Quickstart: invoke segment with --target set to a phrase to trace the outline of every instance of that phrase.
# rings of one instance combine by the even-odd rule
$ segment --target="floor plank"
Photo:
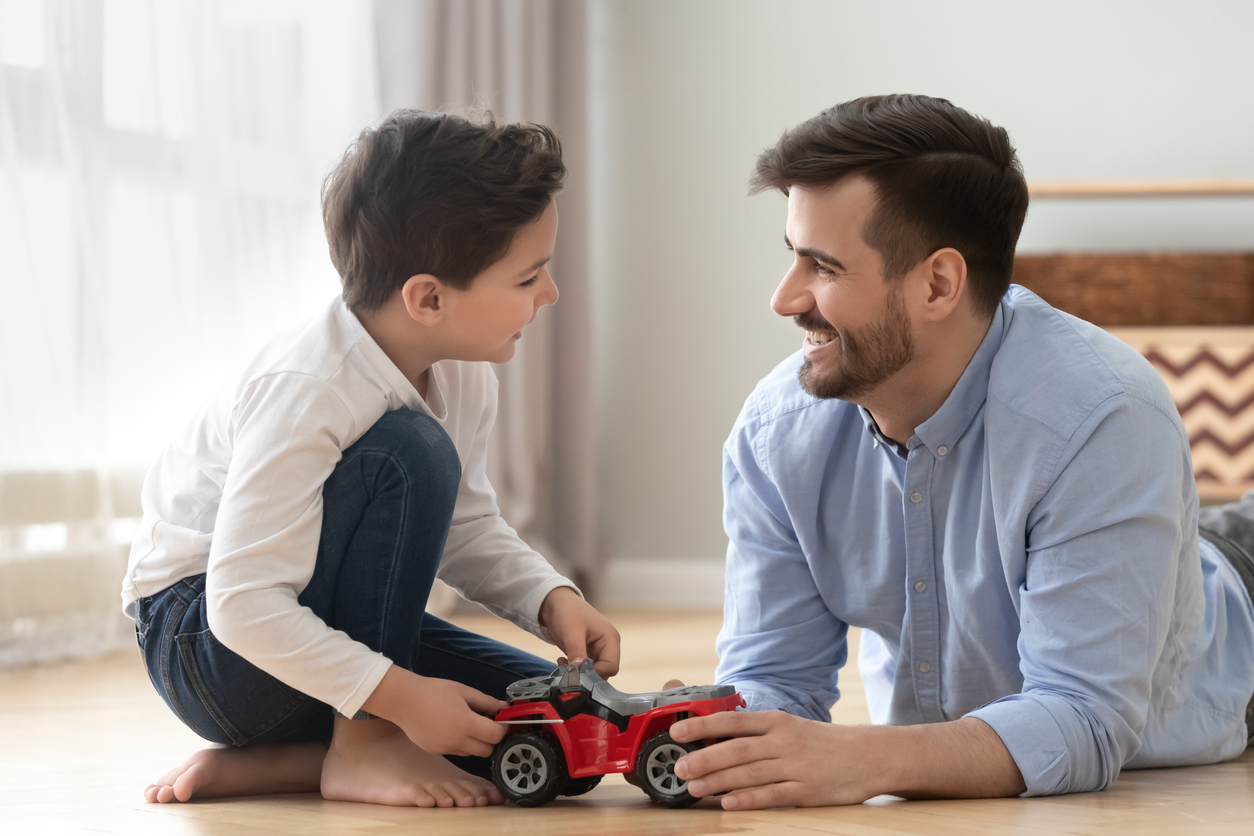
[[[850,808],[724,814],[713,801],[679,812],[655,807],[635,788],[613,775],[586,797],[559,800],[541,809],[409,810],[325,801],[315,795],[276,796],[169,805],[146,805],[139,793],[150,780],[203,744],[179,724],[148,684],[137,654],[129,651],[94,660],[0,672],[0,834],[277,834],[381,834],[419,832],[433,836],[502,836],[543,833],[559,836],[684,836],[700,834],[845,834],[849,836],[1023,834],[1110,834],[1248,836],[1254,829],[1254,753],[1215,767],[1128,772],[1107,792],[1047,799],[909,802],[883,798]],[[714,681],[713,639],[720,621],[719,613],[662,614],[623,612],[611,614],[624,636],[624,671],[614,682],[623,691],[654,690],[672,676],[694,685]],[[456,618],[464,626],[551,657],[552,648],[490,615]],[[850,667],[835,714],[838,722],[867,722],[861,685]]]

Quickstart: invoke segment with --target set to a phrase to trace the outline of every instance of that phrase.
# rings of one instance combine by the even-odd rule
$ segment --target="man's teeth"
[[[835,333],[826,331],[807,331],[808,338],[811,343],[817,345],[823,345],[835,338]]]

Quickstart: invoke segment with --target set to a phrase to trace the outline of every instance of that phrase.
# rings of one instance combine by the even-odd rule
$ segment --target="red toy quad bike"
[[[684,807],[697,800],[687,792],[687,782],[674,775],[675,762],[685,753],[702,747],[711,741],[675,742],[668,731],[675,721],[696,715],[707,715],[744,706],[744,701],[732,686],[687,686],[654,693],[626,694],[613,688],[593,670],[591,660],[584,660],[581,665],[562,665],[549,676],[517,681],[506,690],[511,704],[496,715],[496,721],[514,726],[495,747],[492,765],[493,782],[508,799],[525,808],[543,805],[559,795],[576,796],[592,790],[606,773],[626,773],[629,781],[641,787],[653,800],[667,807]]]

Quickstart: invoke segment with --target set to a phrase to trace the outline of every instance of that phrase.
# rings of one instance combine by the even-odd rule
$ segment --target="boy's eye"
[[[520,286],[524,287],[528,287],[534,285],[538,279],[538,275],[532,277],[526,281],[522,282]]]

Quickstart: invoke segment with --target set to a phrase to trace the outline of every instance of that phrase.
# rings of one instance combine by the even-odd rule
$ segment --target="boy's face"
[[[445,352],[450,359],[504,363],[512,358],[523,328],[533,320],[541,307],[556,303],[559,293],[546,267],[553,254],[558,224],[556,205],[551,201],[540,218],[517,231],[505,255],[476,276],[466,290],[446,288],[444,292],[445,316],[444,326]]]

